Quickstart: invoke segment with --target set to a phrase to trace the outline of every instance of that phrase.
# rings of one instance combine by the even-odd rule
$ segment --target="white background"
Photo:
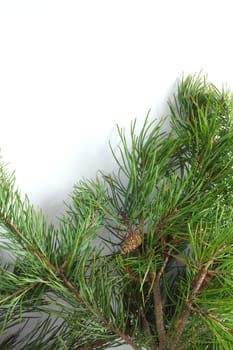
[[[123,126],[129,126],[130,121],[136,117],[142,122],[149,108],[152,108],[153,114],[158,117],[167,112],[166,101],[174,90],[175,82],[181,75],[203,71],[211,81],[221,88],[221,83],[227,83],[229,87],[233,88],[232,36],[233,32],[232,11],[232,1],[186,0],[182,1],[166,0],[155,1],[143,0],[105,0],[61,1],[43,0],[35,1],[16,0],[0,0],[0,148],[5,161],[10,163],[10,169],[16,169],[17,183],[23,192],[27,193],[34,204],[39,206],[53,219],[62,211],[63,201],[67,199],[74,183],[83,177],[94,177],[98,169],[111,171],[114,167],[108,145],[109,138],[117,144],[114,125],[118,123]]]

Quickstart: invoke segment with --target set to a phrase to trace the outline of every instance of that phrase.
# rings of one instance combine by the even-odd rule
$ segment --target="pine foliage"
[[[48,223],[43,214],[32,206],[27,196],[23,197],[15,184],[15,175],[10,173],[2,160],[0,166],[0,214],[1,250],[9,254],[11,262],[7,264],[3,260],[0,269],[0,330],[3,335],[17,325],[21,333],[29,326],[31,319],[37,318],[30,332],[23,337],[16,334],[2,343],[1,349],[79,350],[106,349],[110,347],[125,344],[136,350],[142,349],[161,350],[229,350],[233,348],[233,159],[232,94],[226,89],[219,90],[202,75],[191,75],[178,81],[177,92],[169,102],[170,114],[159,121],[150,119],[149,113],[140,131],[136,133],[136,121],[132,121],[129,135],[118,126],[121,144],[115,152],[110,145],[118,169],[112,174],[99,173],[95,179],[82,181],[76,184],[71,195],[71,201],[56,227]],[[170,122],[170,131],[164,131],[164,122],[168,117]]]

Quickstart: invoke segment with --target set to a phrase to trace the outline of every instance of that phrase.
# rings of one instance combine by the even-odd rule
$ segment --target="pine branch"
[[[144,311],[142,307],[140,309],[140,313],[142,318],[142,322],[145,330],[145,332],[149,340],[150,348],[152,350],[157,350],[157,348],[154,342],[150,327],[150,325],[147,319]]]
[[[95,314],[113,333],[114,334],[123,340],[135,350],[140,350],[140,348],[136,345],[132,339],[125,334],[106,318],[102,315],[100,313],[98,310],[93,309],[93,305],[92,307],[85,299],[84,300],[80,292],[73,286],[71,282],[67,280],[63,273],[59,272],[59,275],[63,281],[65,285],[76,297],[79,301],[80,301],[87,307],[90,312]]]
[[[8,218],[0,211],[0,215],[3,221],[8,228],[21,242],[25,247],[31,251],[33,251],[43,262],[47,267],[55,273],[57,273],[57,269],[56,268],[43,254],[39,249],[32,244],[26,239],[25,239],[23,235]]]
[[[136,345],[132,339],[125,334],[106,318],[97,310],[93,309],[93,306],[88,303],[83,297],[78,289],[68,280],[63,272],[61,268],[56,268],[48,259],[48,258],[43,255],[39,249],[25,239],[21,233],[17,229],[10,221],[7,217],[0,213],[1,216],[6,225],[24,244],[27,248],[35,253],[49,269],[53,271],[61,280],[65,286],[92,314],[96,315],[105,326],[115,335],[123,340],[135,350],[140,350],[140,348]],[[31,285],[30,288],[24,288],[12,294],[15,296],[23,292],[28,289],[32,289]],[[92,216],[88,225],[88,229],[93,223],[93,218]]]
[[[19,295],[23,294],[31,289],[37,285],[38,285],[38,282],[34,283],[32,283],[28,285],[25,287],[23,287],[11,293],[10,297],[15,297],[19,296]],[[8,295],[7,297],[3,298],[0,297],[0,301],[4,301],[8,299],[9,297]]]
[[[192,305],[194,300],[201,290],[205,288],[208,284],[209,283],[205,280],[209,281],[209,268],[212,264],[215,259],[215,255],[221,251],[225,248],[225,245],[216,250],[215,254],[211,257],[209,259],[205,265],[201,267],[199,271],[194,278],[194,280],[192,284],[192,289],[191,289],[189,297],[185,300],[185,307],[179,318],[176,323],[175,328],[175,337],[174,339],[170,350],[182,350],[182,345],[180,348],[178,345],[181,336],[192,311],[194,310],[193,305]]]
[[[183,312],[182,313],[176,324],[175,329],[175,333],[176,335],[170,350],[177,350],[178,348],[178,343],[181,336],[192,311],[192,303],[194,299],[198,293],[200,289],[202,284],[206,277],[208,272],[208,267],[212,262],[212,258],[211,261],[205,266],[204,266],[196,276],[195,280],[196,280],[195,284],[192,290],[188,299],[186,300],[185,305],[186,305]]]
[[[163,309],[161,292],[160,287],[160,281],[161,277],[163,274],[167,264],[169,258],[168,255],[165,259],[163,264],[161,268],[157,273],[157,275],[152,269],[150,272],[150,276],[152,281],[154,281],[152,289],[153,293],[154,305],[154,310],[157,330],[159,343],[159,350],[166,350],[167,348],[167,338],[165,329],[164,324],[163,315],[164,317]]]
[[[220,91],[204,77],[194,75],[180,81],[174,101],[169,103],[171,118],[171,131],[163,131],[165,117],[159,123],[155,119],[149,122],[149,113],[141,129],[137,134],[136,120],[131,123],[129,133],[118,127],[121,144],[116,153],[110,145],[118,169],[116,174],[97,177],[95,181],[82,181],[75,186],[71,196],[72,200],[60,222],[58,229],[48,226],[43,216],[35,211],[27,197],[22,202],[19,191],[15,189],[15,176],[6,172],[4,163],[0,162],[0,224],[2,228],[0,246],[15,256],[13,273],[5,266],[1,268],[0,283],[2,288],[0,318],[1,328],[6,330],[27,312],[36,311],[48,312],[48,319],[39,323],[39,331],[35,328],[28,338],[15,344],[27,349],[36,348],[52,349],[62,347],[73,350],[92,350],[123,343],[135,349],[160,350],[204,349],[210,346],[231,349],[233,342],[233,321],[231,312],[233,307],[232,277],[233,261],[232,254],[233,206],[233,153],[232,149],[233,129],[233,97],[226,91]],[[62,320],[61,327],[49,320],[51,313]],[[202,337],[198,338],[193,325],[199,326]],[[45,339],[48,333],[49,344]]]

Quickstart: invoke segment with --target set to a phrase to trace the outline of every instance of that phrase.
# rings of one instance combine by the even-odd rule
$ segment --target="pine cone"
[[[121,249],[121,253],[124,254],[128,253],[135,250],[136,249],[142,244],[142,240],[141,235],[138,231],[133,231],[126,237],[122,244]]]

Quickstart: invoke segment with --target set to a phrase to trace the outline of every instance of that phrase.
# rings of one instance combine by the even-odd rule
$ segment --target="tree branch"
[[[160,270],[157,274],[155,279],[154,281],[155,274],[155,273],[152,269],[150,272],[151,279],[154,280],[152,291],[153,295],[154,303],[154,310],[157,330],[159,343],[159,350],[166,350],[167,348],[167,341],[165,329],[164,327],[163,312],[162,298],[160,288],[160,280],[163,273],[167,264],[169,257],[170,256],[166,256],[163,265]]]
[[[155,232],[156,234],[160,234],[163,229],[164,226],[167,221],[168,220],[179,211],[177,210],[179,209],[175,208],[169,212],[161,218],[161,220],[156,224],[155,228]]]
[[[150,349],[152,350],[156,350],[156,347],[153,340],[153,335],[152,337],[150,326],[143,309],[141,306],[140,312],[142,319],[143,326],[147,337],[151,340],[149,341],[150,345]]]
[[[171,347],[171,350],[176,350],[180,349],[178,345],[179,340],[182,334],[189,317],[192,310],[192,303],[196,296],[202,288],[206,278],[208,274],[208,270],[214,259],[215,258],[210,258],[205,266],[204,265],[196,275],[194,279],[193,287],[188,298],[185,303],[185,307],[182,313],[175,326],[176,334],[175,338]]]
[[[36,285],[38,285],[38,282],[33,282],[35,283],[32,283],[27,286],[21,288],[17,290],[16,291],[11,293],[11,296],[14,297],[18,296],[18,295],[22,294],[27,291],[31,289]],[[9,299],[9,295],[6,297],[0,297],[0,300],[3,301],[7,299],[8,297]]]
[[[55,273],[57,272],[57,270],[55,266],[45,257],[41,251],[27,240],[20,231],[16,228],[14,224],[12,224],[10,220],[0,211],[0,215],[2,218],[6,226],[10,229],[13,234],[15,234],[27,248],[35,253],[45,264],[45,265]]]
[[[21,240],[26,247],[34,252],[46,265],[50,269],[58,276],[66,287],[80,302],[84,304],[89,311],[97,316],[101,322],[103,322],[109,330],[123,340],[135,350],[141,350],[133,341],[133,340],[116,327],[108,320],[101,314],[100,314],[98,310],[94,310],[92,306],[84,299],[78,289],[67,279],[62,270],[58,268],[50,262],[48,258],[36,247],[25,239],[22,234],[1,211],[0,214],[5,224],[11,231],[13,233]],[[93,218],[91,218],[88,230],[93,222]]]

